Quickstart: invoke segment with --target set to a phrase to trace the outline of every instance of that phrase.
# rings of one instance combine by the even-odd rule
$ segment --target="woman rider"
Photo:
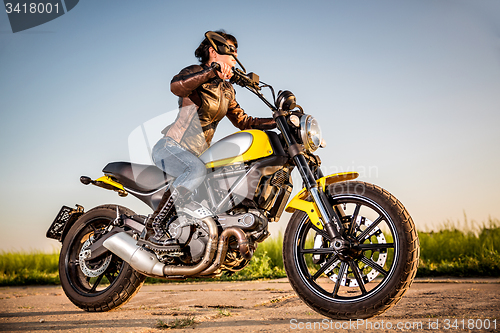
[[[202,65],[192,65],[185,68],[171,80],[171,91],[179,97],[179,112],[176,120],[162,131],[163,137],[157,142],[152,151],[153,162],[166,173],[177,178],[171,186],[171,190],[166,192],[153,216],[149,219],[148,228],[145,238],[146,242],[159,246],[177,244],[165,231],[166,218],[174,205],[186,200],[191,194],[203,181],[206,171],[205,165],[198,157],[204,150],[210,146],[215,130],[220,121],[225,115],[239,130],[252,129],[274,129],[276,125],[272,118],[255,118],[248,115],[240,107],[235,98],[235,91],[228,79],[232,78],[232,68],[236,63],[237,49],[238,45],[235,37],[222,31],[215,32],[225,38],[230,45],[234,55],[221,55],[216,52],[206,37],[194,53]]]

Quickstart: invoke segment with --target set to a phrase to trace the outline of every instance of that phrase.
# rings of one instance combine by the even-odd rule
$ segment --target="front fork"
[[[299,146],[290,132],[286,119],[283,115],[279,115],[275,119],[277,126],[283,135],[288,148],[289,153],[298,169],[308,192],[310,193],[313,200],[324,225],[325,230],[332,243],[334,249],[338,251],[348,246],[348,242],[342,238],[342,224],[339,216],[328,203],[328,199],[321,186],[320,188],[305,158],[301,153],[301,146]]]
[[[343,227],[340,218],[333,208],[328,202],[328,199],[322,187],[320,187],[313,176],[313,174],[309,167],[309,166],[303,155],[294,156],[294,162],[298,165],[302,165],[298,168],[306,187],[306,188],[310,194],[318,210],[319,215],[323,222],[325,231],[326,231],[331,241],[333,247],[337,252],[349,246],[348,243],[342,236],[342,231]],[[306,180],[311,180],[314,182],[304,181]]]

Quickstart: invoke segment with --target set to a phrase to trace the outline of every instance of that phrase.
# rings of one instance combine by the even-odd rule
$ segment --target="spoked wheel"
[[[419,256],[419,244],[417,235],[412,219],[402,204],[388,192],[374,185],[360,182],[342,182],[330,188],[329,196],[330,202],[342,220],[343,227],[342,234],[349,243],[348,248],[337,253],[333,247],[326,232],[315,227],[304,212],[296,211],[293,215],[285,233],[283,253],[286,271],[293,288],[305,303],[323,315],[336,319],[355,319],[368,318],[383,312],[398,302],[409,287],[416,273]]]
[[[59,261],[59,270],[62,287],[68,297],[75,305],[87,311],[108,311],[124,304],[138,292],[146,277],[133,269],[124,261],[110,252],[94,260],[88,260],[90,253],[88,249],[91,243],[116,217],[116,206],[112,205],[95,207],[83,215],[77,220],[64,239]],[[123,207],[119,207],[120,212],[134,215],[133,212]]]

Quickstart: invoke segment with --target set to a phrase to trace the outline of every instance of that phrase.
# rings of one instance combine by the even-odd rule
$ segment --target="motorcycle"
[[[345,172],[324,176],[320,168],[321,160],[314,152],[325,146],[318,120],[303,111],[290,91],[279,91],[276,97],[273,87],[261,81],[258,75],[247,72],[235,56],[241,69],[233,68],[232,82],[245,88],[262,100],[272,112],[279,131],[244,130],[225,137],[211,146],[200,157],[210,172],[185,207],[177,207],[162,226],[156,226],[155,232],[168,234],[178,241],[168,246],[151,246],[141,241],[151,215],[138,215],[126,207],[115,205],[102,205],[85,212],[81,205],[74,208],[63,206],[48,231],[46,236],[63,242],[59,262],[60,280],[65,293],[75,305],[87,311],[108,311],[123,305],[138,292],[147,276],[166,279],[214,278],[242,270],[248,265],[258,244],[269,236],[268,224],[279,220],[283,211],[293,213],[284,233],[283,248],[283,261],[289,281],[297,295],[311,308],[321,314],[334,319],[353,319],[368,318],[382,313],[397,303],[409,288],[415,276],[419,260],[419,241],[413,221],[402,203],[387,191],[375,185],[355,180],[359,175],[355,172]],[[119,196],[134,195],[155,211],[174,178],[155,166],[113,161],[103,168],[104,176],[94,180],[86,176],[80,178],[81,182],[117,192]],[[206,36],[217,53],[234,56],[231,47],[224,38],[213,32],[207,32]],[[289,201],[293,186],[290,174],[296,167],[303,182],[303,189]],[[269,88],[272,94],[272,103],[262,94],[262,88]]]

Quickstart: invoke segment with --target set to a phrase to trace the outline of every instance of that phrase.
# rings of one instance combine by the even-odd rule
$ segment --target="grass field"
[[[443,228],[437,232],[419,232],[419,236],[421,249],[421,259],[417,276],[436,276],[440,275],[465,276],[473,276],[496,277],[500,276],[500,221],[497,219],[490,219],[487,223],[480,226],[468,225],[467,220],[460,227],[451,223],[445,224]]]
[[[440,231],[432,232],[419,232],[419,236],[421,248],[421,258],[417,276],[422,277],[447,275],[452,276],[500,277],[500,221],[496,219],[490,219],[486,224],[474,227],[469,226],[466,221],[462,224],[446,223]],[[50,253],[50,254],[38,252],[22,253],[24,252],[0,252],[0,286],[17,285],[50,284],[59,284],[58,267],[58,252]],[[253,259],[245,269],[230,276],[222,276],[223,280],[244,280],[285,277],[281,252],[282,248],[282,236],[267,240],[259,245]],[[148,278],[147,282],[153,283],[165,281]]]

